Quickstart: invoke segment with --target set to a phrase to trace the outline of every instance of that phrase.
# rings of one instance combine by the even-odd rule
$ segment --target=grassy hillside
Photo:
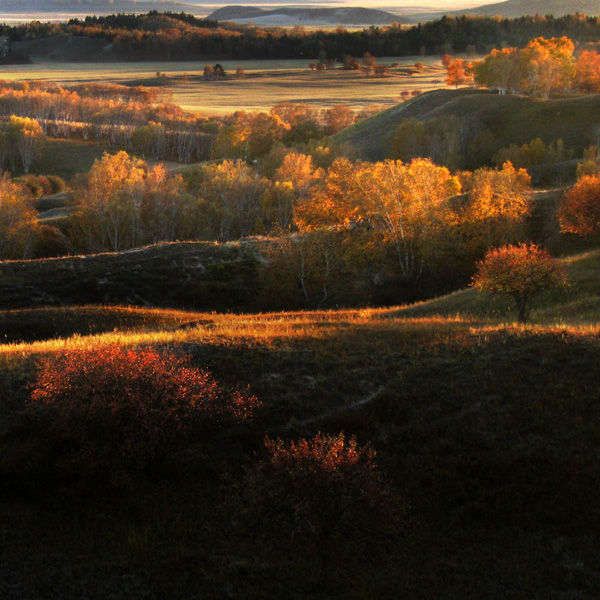
[[[600,2],[597,0],[568,0],[564,1],[554,0],[507,0],[507,1],[491,4],[487,4],[475,8],[459,11],[455,11],[451,14],[469,14],[493,16],[497,15],[508,18],[516,18],[524,16],[545,15],[552,15],[555,17],[578,13],[591,16],[595,16],[600,14]]]
[[[57,175],[67,180],[71,180],[77,173],[87,173],[96,159],[101,159],[106,149],[93,142],[89,142],[70,140],[47,139],[39,155],[35,158],[31,168],[32,173],[51,175]]]
[[[395,129],[404,121],[410,119],[425,121],[438,117],[444,118],[453,116],[486,128],[493,134],[495,151],[511,144],[521,145],[539,137],[546,143],[562,139],[567,149],[573,149],[579,156],[584,148],[596,142],[596,129],[600,124],[600,95],[583,96],[575,98],[544,100],[508,95],[499,95],[472,89],[432,91],[383,112],[341,132],[332,138],[337,142],[350,144],[360,158],[367,160],[381,160],[390,156],[391,145]]]
[[[107,344],[172,346],[190,355],[194,364],[211,370],[222,382],[246,384],[264,403],[254,433],[243,438],[244,458],[235,453],[241,441],[230,434],[222,440],[234,458],[228,479],[205,475],[153,484],[114,496],[107,490],[86,497],[72,487],[31,489],[25,497],[4,487],[0,507],[5,543],[0,546],[0,593],[6,600],[47,598],[49,594],[67,599],[86,598],[281,598],[432,598],[448,600],[559,598],[596,599],[600,567],[596,548],[600,539],[600,512],[597,501],[600,467],[598,458],[600,333],[597,326],[500,325],[495,318],[469,317],[409,316],[405,310],[374,310],[238,315],[104,312],[85,309],[69,313],[71,318],[117,324],[125,317],[139,320],[138,330],[0,347],[0,423],[7,423],[22,407],[40,357],[65,349]],[[359,568],[334,560],[328,585],[316,587],[310,557],[291,559],[258,543],[229,512],[240,465],[254,458],[263,435],[294,437],[322,432],[355,434],[361,443],[372,441],[381,468],[410,506],[410,520],[395,563],[386,566],[357,557]],[[598,255],[574,259],[580,282],[597,267]],[[172,326],[187,319],[193,323],[187,328]],[[14,438],[2,436],[3,448]]]
[[[0,307],[8,308],[97,303],[171,307],[211,310],[252,310],[257,294],[258,279],[256,269],[262,242],[247,240],[239,243],[219,244],[208,242],[193,242],[165,244],[118,253],[23,261],[4,261],[1,266],[0,289]]]

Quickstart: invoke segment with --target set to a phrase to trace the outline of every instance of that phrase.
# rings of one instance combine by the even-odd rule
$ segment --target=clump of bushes
[[[207,451],[221,429],[250,419],[258,405],[257,398],[243,390],[223,388],[208,372],[193,367],[187,358],[170,352],[153,349],[134,350],[110,346],[103,348],[70,351],[43,361],[32,388],[25,419],[21,424],[21,434],[37,434],[38,448],[32,451],[39,468],[58,478],[98,479],[115,484],[132,481],[139,476],[150,476],[175,468],[195,468],[206,456]],[[18,452],[22,459],[28,455]]]
[[[14,179],[14,181],[24,186],[31,194],[35,199],[65,191],[67,188],[66,182],[61,177],[52,175],[40,175],[28,174]]]

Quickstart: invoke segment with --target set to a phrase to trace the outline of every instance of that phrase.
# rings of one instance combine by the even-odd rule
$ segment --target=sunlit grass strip
[[[244,344],[269,346],[309,339],[319,340],[332,339],[344,332],[363,333],[367,335],[388,335],[393,338],[418,336],[438,341],[461,334],[477,335],[500,331],[560,334],[564,332],[574,335],[594,335],[600,333],[600,324],[576,324],[558,323],[520,325],[510,321],[493,323],[489,320],[468,319],[458,316],[438,316],[409,318],[398,316],[397,309],[365,309],[361,310],[258,314],[254,315],[221,315],[201,313],[181,313],[177,316],[186,316],[189,327],[131,332],[116,331],[91,335],[74,335],[69,337],[28,343],[15,343],[0,345],[0,355],[22,355],[23,357],[100,346],[114,345],[131,347],[188,344],[229,345]]]

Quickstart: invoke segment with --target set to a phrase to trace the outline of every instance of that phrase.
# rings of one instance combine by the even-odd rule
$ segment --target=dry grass
[[[225,81],[206,81],[201,77],[203,66],[196,63],[83,63],[79,65],[59,63],[38,63],[31,65],[10,65],[3,68],[2,78],[11,80],[22,79],[41,79],[63,83],[74,83],[89,81],[142,85],[163,85],[173,92],[173,102],[187,110],[210,114],[228,114],[238,110],[269,110],[274,104],[285,101],[304,102],[319,108],[326,108],[342,102],[358,109],[375,104],[387,107],[399,103],[401,91],[427,91],[445,87],[445,72],[437,57],[405,57],[380,59],[381,64],[400,63],[400,67],[393,69],[390,76],[382,78],[367,78],[359,72],[344,71],[339,69],[320,72],[308,70],[308,63],[312,60],[248,61],[224,62],[224,68],[233,75],[238,65],[245,69],[244,79],[231,78]],[[402,72],[419,60],[426,63],[425,72],[407,76]],[[156,78],[156,71],[166,74],[166,78]],[[183,74],[188,74],[188,82],[183,81]]]

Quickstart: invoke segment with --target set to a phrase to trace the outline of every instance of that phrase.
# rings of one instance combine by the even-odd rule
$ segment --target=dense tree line
[[[473,49],[481,53],[508,46],[523,47],[533,38],[566,36],[579,43],[596,42],[600,37],[600,18],[576,14],[557,18],[550,16],[524,17],[513,19],[468,16],[454,17],[446,16],[441,19],[409,28],[396,25],[352,31],[341,28],[331,31],[308,31],[300,27],[289,30],[284,28],[259,28],[197,19],[190,15],[170,13],[158,13],[154,11],[145,15],[114,15],[106,17],[89,17],[83,20],[72,20],[65,24],[57,24],[33,22],[25,25],[0,25],[0,35],[8,35],[12,41],[36,39],[63,34],[96,38],[103,38],[111,42],[113,55],[122,60],[197,60],[209,58],[226,59],[315,58],[324,56],[342,61],[346,55],[362,55],[369,51],[375,56],[401,56],[463,52]]]

